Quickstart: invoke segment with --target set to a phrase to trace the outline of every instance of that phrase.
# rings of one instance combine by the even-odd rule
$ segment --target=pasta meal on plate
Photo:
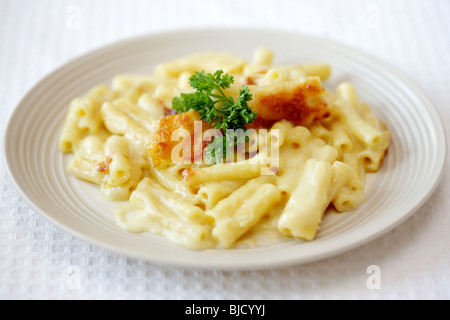
[[[331,67],[325,63],[274,65],[272,49],[256,47],[250,62],[232,53],[210,52],[192,54],[158,65],[150,75],[122,74],[115,76],[109,86],[98,85],[84,96],[72,100],[60,135],[59,146],[62,153],[73,153],[67,170],[76,177],[99,186],[100,194],[108,200],[120,202],[114,214],[118,227],[128,232],[138,233],[145,232],[164,237],[175,244],[191,249],[224,249],[257,245],[257,236],[289,237],[311,242],[316,238],[324,214],[330,206],[341,212],[352,211],[365,201],[365,178],[367,172],[378,172],[389,144],[390,133],[384,124],[373,113],[370,106],[359,100],[354,86],[348,82],[340,83],[334,92],[322,84],[330,77]]]

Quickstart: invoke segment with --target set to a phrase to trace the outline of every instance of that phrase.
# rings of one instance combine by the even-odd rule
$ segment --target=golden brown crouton
[[[248,104],[252,109],[258,112],[259,122],[269,126],[280,120],[285,119],[296,125],[308,126],[315,120],[321,119],[329,116],[330,110],[325,98],[323,95],[324,89],[318,77],[310,77],[301,82],[286,82],[264,86],[254,86],[251,90],[254,99]]]
[[[183,159],[187,159],[193,162],[199,160],[199,159],[194,158],[202,155],[207,142],[195,143],[194,136],[202,138],[203,132],[212,128],[211,125],[200,119],[200,115],[195,111],[190,111],[186,113],[169,115],[160,119],[152,130],[151,135],[151,142],[148,148],[149,154],[153,161],[153,165],[157,167],[165,163],[172,163],[172,151],[180,142],[180,138],[173,135],[179,129],[184,129],[190,134],[191,150],[191,155],[182,155]],[[195,126],[195,121],[199,121],[202,126]],[[202,130],[196,133],[195,130]]]

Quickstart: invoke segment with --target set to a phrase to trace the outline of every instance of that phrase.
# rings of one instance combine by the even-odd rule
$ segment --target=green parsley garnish
[[[245,132],[245,125],[253,122],[257,117],[257,112],[252,110],[246,103],[252,99],[252,95],[248,87],[244,85],[240,90],[237,101],[234,101],[233,97],[224,95],[223,89],[227,89],[234,81],[234,77],[221,70],[217,70],[214,74],[202,72],[198,72],[192,75],[189,79],[189,83],[196,91],[192,93],[181,93],[181,97],[175,97],[172,102],[172,106],[178,113],[182,113],[194,110],[198,112],[202,120],[212,124],[213,127],[222,131],[225,135],[221,137],[216,136],[212,142],[210,142],[206,148],[206,157],[205,161],[211,164],[219,163],[227,156],[227,152],[233,151],[235,146],[246,141],[244,135],[236,137],[228,134],[227,130],[234,130],[241,129]]]

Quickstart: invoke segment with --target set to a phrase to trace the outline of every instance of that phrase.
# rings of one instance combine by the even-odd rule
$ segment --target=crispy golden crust
[[[329,116],[330,112],[329,106],[322,94],[324,89],[318,77],[311,77],[306,79],[301,83],[287,83],[282,85],[278,85],[258,87],[253,91],[253,99],[250,104],[253,110],[258,111],[259,118],[253,127],[263,126],[268,127],[279,120],[286,119],[296,125],[308,126],[315,120],[321,119]]]
[[[148,148],[149,155],[153,160],[154,167],[157,167],[164,163],[171,162],[172,149],[180,143],[179,138],[172,142],[172,137],[176,130],[181,129],[187,130],[191,137],[191,155],[188,155],[191,161],[196,161],[195,156],[202,155],[203,151],[207,144],[207,142],[203,142],[200,144],[194,142],[195,130],[202,130],[202,132],[198,132],[198,136],[201,138],[204,131],[212,128],[210,124],[200,120],[200,116],[196,111],[191,111],[186,113],[169,115],[160,119],[151,132],[151,142]],[[201,121],[201,126],[195,127],[195,121]]]

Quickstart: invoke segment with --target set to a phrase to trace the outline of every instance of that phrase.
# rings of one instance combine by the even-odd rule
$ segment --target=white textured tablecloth
[[[0,164],[1,213],[0,218],[0,298],[5,299],[450,299],[450,186],[447,169],[439,186],[426,204],[413,216],[394,230],[368,244],[338,256],[306,265],[262,271],[230,272],[204,271],[163,266],[135,260],[100,249],[78,240],[53,226],[29,207],[13,186],[6,172],[2,152]],[[450,122],[450,0],[416,0],[321,0],[317,1],[267,0],[179,0],[149,1],[117,0],[0,0],[0,120],[2,141],[9,116],[25,93],[44,76],[70,59],[107,44],[138,35],[190,28],[227,27],[253,27],[295,31],[329,38],[365,51],[392,64],[412,78],[432,99],[446,124]],[[377,289],[367,285],[368,277],[367,268],[373,264],[379,267],[381,288]]]

